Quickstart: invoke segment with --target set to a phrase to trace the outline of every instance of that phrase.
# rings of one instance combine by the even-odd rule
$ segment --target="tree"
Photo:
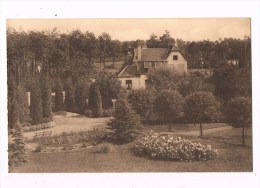
[[[94,82],[90,85],[89,92],[89,107],[92,111],[93,115],[93,117],[101,117],[103,115],[102,102],[102,98],[101,96],[99,87],[97,83],[95,82]]]
[[[184,112],[185,118],[195,124],[195,123],[199,123],[200,125],[200,136],[203,137],[203,134],[202,123],[207,122],[211,122],[215,120],[220,116],[219,107],[220,105],[218,101],[217,101],[212,93],[208,92],[198,91],[200,92],[195,92],[189,95],[185,98],[184,107]]]
[[[100,62],[100,66],[101,68],[101,64],[103,61],[103,65],[104,69],[105,67],[106,58],[110,55],[111,51],[111,36],[107,33],[103,32],[98,38],[99,46],[99,50]]]
[[[113,65],[113,69],[114,67],[115,58],[118,57],[121,51],[121,45],[120,41],[116,40],[112,40],[114,41],[111,41],[111,51],[110,56],[112,57]]]
[[[66,110],[72,112],[74,111],[75,107],[75,101],[74,90],[75,90],[73,86],[72,80],[71,78],[67,78],[67,79],[64,86],[65,94],[66,94],[65,97],[65,102]]]
[[[51,91],[51,82],[49,78],[44,76],[41,81],[42,103],[43,114],[43,118],[50,118],[51,120],[52,116],[52,108]]]
[[[118,98],[121,87],[121,83],[120,82],[114,75],[104,72],[100,72],[94,76],[95,79],[99,87],[102,98],[102,103],[103,109],[106,109],[111,108],[112,104],[111,99],[116,99]]]
[[[228,101],[227,106],[225,113],[225,115],[227,119],[228,124],[236,128],[242,128],[242,144],[245,145],[245,128],[248,127],[252,124],[252,103],[251,98],[247,97],[237,96],[239,97],[235,97]]]
[[[140,133],[141,128],[142,130],[142,124],[138,115],[132,110],[125,97],[122,96],[117,100],[116,105],[115,114],[113,119],[108,123],[109,127],[113,132],[113,137],[117,142],[122,143],[127,143],[133,141]]]
[[[214,70],[213,73],[211,80],[215,87],[215,95],[220,98],[224,100],[225,103],[230,99],[236,96],[241,96],[239,95],[246,96],[250,96],[251,94],[251,74],[250,69],[246,68],[241,68],[235,67],[231,65],[228,65]]]
[[[17,109],[16,107],[18,117],[18,121],[21,125],[28,124],[30,120],[29,109],[28,103],[28,99],[26,91],[24,87],[22,86],[18,86],[16,91],[16,95]]]
[[[55,110],[58,111],[63,111],[64,107],[63,102],[63,84],[61,80],[62,79],[57,78],[59,79],[56,79],[55,84]]]
[[[78,113],[82,114],[82,116],[85,112],[86,108],[86,99],[88,99],[89,83],[87,79],[83,77],[79,77],[75,85],[75,103]]]
[[[17,87],[15,83],[14,78],[13,79],[12,77],[8,79],[8,127],[10,128],[14,128],[16,123],[18,122],[18,105],[16,97],[17,93]]]
[[[161,119],[163,121],[165,121],[171,123],[178,120],[183,114],[183,98],[181,94],[176,90],[164,90],[159,94],[156,96],[154,103],[154,109],[155,111]]]
[[[132,90],[128,96],[129,103],[130,103],[133,109],[138,114],[142,117],[148,119],[148,115],[153,109],[153,105],[155,98],[156,94],[154,91],[150,90]]]
[[[15,165],[20,165],[25,162],[27,162],[27,154],[25,148],[25,144],[21,131],[21,127],[18,123],[15,127],[14,136],[13,134],[14,140],[14,144],[12,149],[13,151],[12,157],[12,161],[13,161]]]
[[[147,78],[148,88],[151,88],[157,90],[155,91],[170,90],[174,90],[178,89],[178,84],[180,80],[180,74],[176,71],[171,69],[163,68],[157,68],[155,69],[151,69],[149,70],[147,75],[148,79]]]
[[[30,116],[32,120],[32,125],[36,125],[42,123],[43,115],[42,101],[41,90],[39,82],[39,80],[37,80],[33,82],[31,88],[31,93],[30,112]]]
[[[124,54],[124,63],[127,63],[127,57],[129,49],[128,48],[128,43],[127,42],[123,42],[122,47],[121,49],[123,54]]]

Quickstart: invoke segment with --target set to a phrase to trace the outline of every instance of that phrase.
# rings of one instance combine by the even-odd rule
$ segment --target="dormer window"
[[[178,55],[173,55],[173,60],[178,60]]]

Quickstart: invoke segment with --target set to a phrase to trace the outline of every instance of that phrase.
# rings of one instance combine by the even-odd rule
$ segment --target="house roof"
[[[135,65],[127,65],[118,75],[118,77],[138,77],[139,75],[137,68],[137,66]]]
[[[161,61],[166,60],[167,56],[166,57],[167,53],[167,48],[144,48],[146,49],[142,49],[141,54],[141,61]]]

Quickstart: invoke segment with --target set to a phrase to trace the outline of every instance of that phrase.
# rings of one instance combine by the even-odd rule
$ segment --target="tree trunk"
[[[203,137],[203,136],[202,123],[200,123],[200,136]]]
[[[242,132],[242,145],[245,146],[245,127],[243,125]]]

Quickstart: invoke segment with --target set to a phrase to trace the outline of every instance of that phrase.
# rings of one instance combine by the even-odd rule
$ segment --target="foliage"
[[[96,153],[108,153],[112,150],[111,149],[110,145],[106,144],[107,143],[103,143],[99,145],[98,145],[95,150]]]
[[[63,102],[63,84],[61,80],[62,79],[57,78],[59,79],[56,79],[55,84],[55,110],[58,111],[63,111],[64,107]]]
[[[38,143],[40,145],[46,145],[44,146],[51,145],[57,145],[70,144],[89,143],[95,145],[101,143],[107,139],[107,136],[108,134],[105,129],[94,129],[92,130],[76,132],[68,132],[70,133],[64,132],[60,135],[47,136],[39,137],[34,137],[34,141]]]
[[[92,111],[93,113],[93,117],[101,117],[103,114],[102,103],[102,99],[99,88],[98,84],[95,82],[91,84],[89,90],[89,107]]]
[[[154,91],[150,90],[132,90],[128,96],[129,103],[130,103],[133,109],[138,114],[142,117],[148,119],[148,115],[153,109],[153,105],[155,98],[156,94]]]
[[[16,123],[17,123],[18,119],[18,105],[16,97],[17,88],[15,82],[13,78],[9,78],[8,81],[8,127],[10,128],[14,128]]]
[[[48,118],[44,118],[42,123],[40,124],[39,124],[32,126],[23,126],[22,129],[23,132],[28,132],[41,130],[51,128],[55,126],[55,123],[51,121],[52,120]]]
[[[210,79],[208,75],[204,73],[197,72],[182,76],[178,85],[178,91],[184,96],[186,96],[192,93],[200,91],[213,92],[214,92],[214,86],[211,82],[210,84]]]
[[[32,125],[36,125],[41,123],[43,118],[42,98],[41,94],[41,90],[40,85],[38,80],[35,80],[31,87],[31,95],[30,112],[30,116],[32,120]]]
[[[120,82],[114,75],[100,71],[95,77],[96,79],[96,81],[99,87],[102,98],[102,105],[103,109],[107,109],[112,107],[112,99],[117,99],[119,95],[121,87],[121,83]]]
[[[106,117],[112,117],[114,113],[114,110],[112,109],[106,109],[105,111],[104,109],[103,116]]]
[[[218,154],[217,151],[212,149],[210,145],[205,146],[199,143],[194,143],[187,139],[182,139],[178,136],[175,140],[173,137],[166,135],[159,135],[158,133],[150,132],[139,139],[136,143],[134,149],[135,154],[142,156],[148,157],[152,159],[160,160],[183,161],[191,162],[192,161],[203,161],[212,160],[216,158]]]
[[[17,165],[22,165],[22,163],[27,162],[27,155],[25,147],[25,143],[21,132],[21,126],[18,124],[16,124],[14,133],[13,138],[14,136],[14,143],[12,147],[10,152],[12,153],[10,160],[12,161],[12,164]]]
[[[162,121],[171,122],[175,121],[183,115],[183,98],[181,94],[178,91],[174,90],[164,90],[159,94],[158,94],[154,102],[154,109],[157,114]]]
[[[150,69],[149,70],[147,74],[148,80],[147,78],[148,88],[151,88],[157,91],[167,90],[171,90],[178,89],[178,84],[180,80],[180,76],[178,72],[176,70],[164,68],[165,67],[160,67],[162,68]]]
[[[93,113],[92,110],[85,110],[85,116],[90,117],[92,117]]]
[[[250,69],[246,68],[240,68],[229,65],[230,66],[225,66],[214,70],[213,73],[212,78],[212,82],[215,86],[215,95],[220,98],[224,100],[225,102],[233,97],[242,95],[243,96],[250,96],[251,94],[252,87],[251,82],[251,76]]]
[[[148,49],[149,48],[168,48],[170,44],[171,45],[174,45],[175,43],[175,42],[174,38],[171,37],[169,31],[167,30],[165,30],[165,32],[162,36],[158,37],[153,33],[150,35],[150,39],[146,41]]]
[[[232,98],[232,99],[228,101],[227,106],[225,111],[225,115],[229,124],[236,128],[242,127],[242,144],[245,144],[244,139],[245,135],[244,132],[244,128],[250,126],[252,123],[252,103],[251,98],[247,97],[237,96],[239,97]]]
[[[41,81],[42,102],[43,114],[43,118],[52,118],[52,108],[51,91],[51,82],[49,78],[50,77],[43,77]]]
[[[88,93],[89,83],[86,78],[82,77],[81,77],[77,80],[75,90],[75,102],[77,109],[78,113],[84,115],[84,114],[86,107],[86,100],[88,97]]]
[[[142,128],[142,126],[139,115],[134,112],[131,108],[126,99],[127,98],[120,96],[122,97],[118,99],[116,103],[116,107],[114,117],[108,124],[110,129],[113,131],[113,139],[121,143],[125,143],[133,141],[140,133],[140,131]]]
[[[74,111],[75,107],[75,99],[74,92],[75,90],[73,85],[72,80],[71,78],[68,78],[65,83],[64,87],[65,93],[65,103],[64,101],[66,108],[66,110],[72,112]]]
[[[199,123],[200,125],[201,137],[202,135],[202,123],[207,122],[211,122],[218,119],[220,116],[219,108],[220,106],[219,102],[217,101],[212,93],[208,92],[198,91],[200,92],[196,92],[189,95],[185,98],[184,107],[184,112],[185,118],[193,123]]]

